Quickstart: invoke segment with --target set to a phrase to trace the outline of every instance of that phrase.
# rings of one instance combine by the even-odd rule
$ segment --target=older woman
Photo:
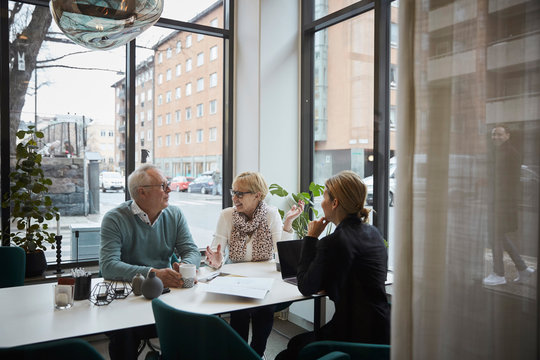
[[[217,227],[212,246],[206,249],[206,260],[212,267],[219,268],[225,261],[234,262],[265,261],[273,259],[277,241],[291,239],[293,234],[292,227],[293,220],[301,214],[304,207],[303,203],[294,206],[286,215],[282,224],[281,218],[276,208],[267,205],[264,200],[268,192],[268,186],[261,174],[254,172],[245,172],[238,175],[234,180],[230,191],[234,206],[223,210],[218,221]],[[263,356],[268,337],[272,329],[275,306],[265,306],[253,309],[240,311],[231,313],[230,325],[247,341],[248,337],[250,320],[252,324],[252,340],[250,345],[259,355]]]
[[[304,240],[297,276],[299,289],[304,295],[325,292],[335,304],[335,313],[332,319],[320,329],[320,336],[315,339],[313,332],[301,334],[291,339],[286,350],[280,353],[275,359],[296,359],[301,348],[314,340],[329,340],[383,344],[390,344],[390,308],[386,298],[385,287],[387,268],[387,251],[382,237],[379,231],[368,223],[369,210],[364,207],[366,196],[366,187],[359,176],[351,171],[344,171],[326,180],[324,198],[321,204],[325,217],[309,223],[307,235]],[[319,237],[329,222],[336,224],[336,231],[318,241]]]

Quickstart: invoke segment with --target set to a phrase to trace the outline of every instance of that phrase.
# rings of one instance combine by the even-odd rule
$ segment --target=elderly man
[[[100,271],[105,279],[130,281],[138,272],[146,276],[153,270],[166,287],[181,287],[183,282],[181,275],[178,271],[179,263],[175,263],[172,269],[170,263],[175,249],[182,263],[200,264],[200,253],[193,241],[183,213],[178,207],[168,206],[170,189],[166,179],[157,167],[147,164],[137,169],[128,177],[128,187],[132,199],[107,212],[102,221],[101,232]],[[155,326],[148,328],[118,331],[108,334],[110,338],[109,351],[111,358],[136,358],[138,345],[141,339],[155,337]]]

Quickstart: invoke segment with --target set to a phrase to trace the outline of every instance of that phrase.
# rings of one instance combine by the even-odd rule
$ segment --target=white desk
[[[113,330],[155,324],[150,300],[131,294],[125,299],[114,300],[109,305],[97,306],[87,300],[75,301],[74,306],[66,310],[55,310],[53,306],[53,296],[52,283],[0,289],[0,348],[17,346],[59,339],[102,333]],[[298,301],[312,298],[301,295],[296,286],[283,282],[280,273],[276,271],[274,262],[254,262],[225,265],[223,269],[225,273],[255,277],[271,277],[275,279],[271,290],[263,300],[259,300],[204,292],[201,285],[197,285],[190,289],[171,289],[171,292],[160,296],[161,300],[176,308],[188,311],[210,314],[220,314],[242,309],[290,301]],[[93,286],[102,279],[93,279]]]

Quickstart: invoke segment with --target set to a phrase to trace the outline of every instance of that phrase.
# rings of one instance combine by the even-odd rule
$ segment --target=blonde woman
[[[268,192],[268,186],[262,175],[256,172],[245,172],[238,175],[234,180],[230,192],[234,206],[223,210],[219,218],[212,246],[206,248],[206,260],[213,268],[219,268],[225,262],[267,261],[273,259],[277,241],[291,239],[293,235],[292,222],[303,212],[304,204],[300,203],[296,205],[285,215],[283,224],[277,208],[266,205],[264,200]],[[259,355],[263,356],[267,340],[273,325],[273,317],[275,306],[266,306],[248,310],[238,311],[231,313],[230,325],[248,342],[250,320],[252,325],[252,339],[250,345]]]
[[[335,313],[330,322],[323,326],[317,339],[382,344],[390,344],[390,308],[386,298],[385,285],[387,270],[387,251],[382,237],[379,231],[368,223],[369,210],[364,207],[367,189],[359,176],[351,171],[344,171],[327,180],[325,184],[324,198],[321,204],[325,217],[309,223],[307,236],[305,237],[297,274],[299,289],[304,296],[324,291],[335,304]],[[300,350],[307,344],[316,340],[312,331],[298,335],[291,339],[286,350],[277,355],[276,359],[296,359]],[[317,240],[329,222],[336,224],[334,233]]]

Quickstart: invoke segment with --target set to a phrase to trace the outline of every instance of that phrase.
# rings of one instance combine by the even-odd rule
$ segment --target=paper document
[[[274,279],[270,278],[237,277],[233,276],[225,276],[221,277],[218,277],[211,281],[206,288],[207,292],[239,296],[259,299],[263,299],[267,293],[272,287]]]

